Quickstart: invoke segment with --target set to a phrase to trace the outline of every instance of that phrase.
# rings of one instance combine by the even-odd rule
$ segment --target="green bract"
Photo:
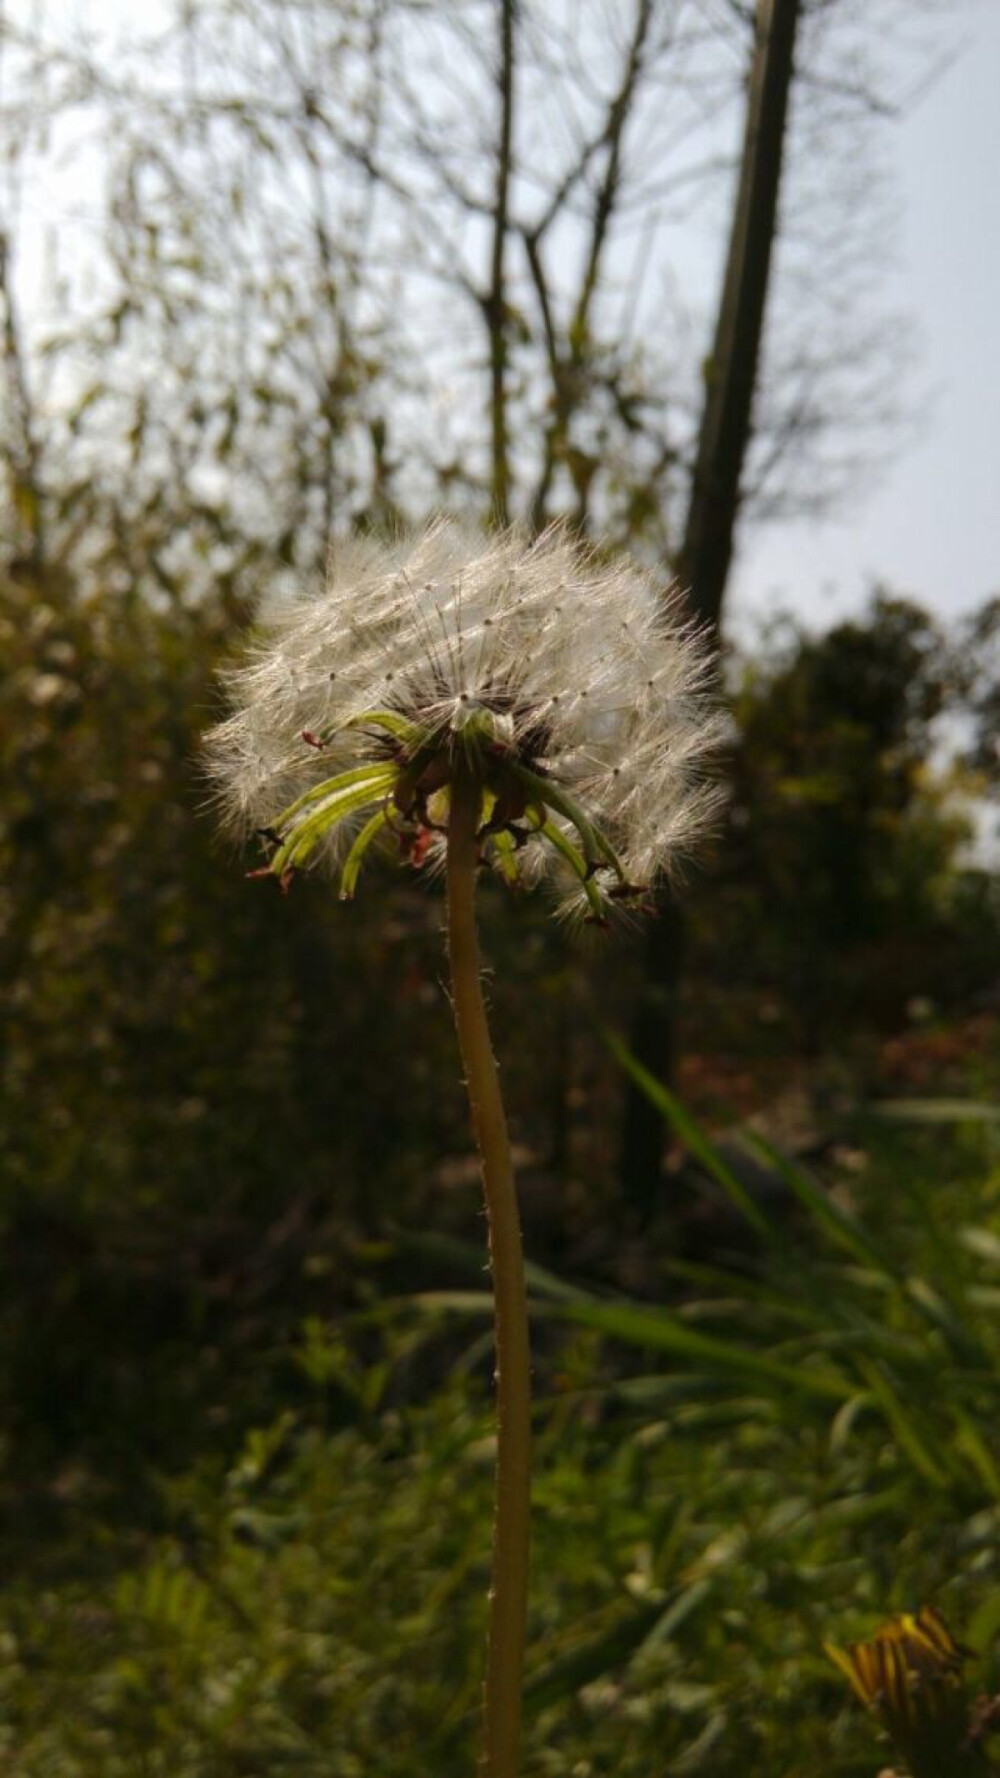
[[[392,712],[372,711],[352,720],[352,728],[371,731],[377,751],[369,764],[348,769],[309,788],[278,814],[269,837],[274,850],[264,872],[286,882],[347,819],[375,805],[375,810],[354,837],[339,873],[340,899],[352,898],[364,859],[373,841],[387,830],[395,834],[404,853],[413,856],[422,843],[434,842],[445,831],[450,782],[457,763],[482,786],[480,841],[486,858],[512,886],[520,881],[520,860],[529,839],[540,836],[568,866],[580,883],[593,919],[603,919],[603,893],[624,898],[641,894],[644,886],[630,884],[612,846],[565,791],[539,772],[520,763],[487,709],[466,706],[457,725],[426,734]],[[335,738],[331,732],[308,743],[325,747]],[[601,889],[594,880],[603,872]]]

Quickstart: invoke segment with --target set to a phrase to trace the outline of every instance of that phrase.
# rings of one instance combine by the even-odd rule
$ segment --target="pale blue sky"
[[[730,608],[736,630],[777,605],[823,625],[862,605],[872,581],[879,578],[945,616],[965,611],[1000,591],[1000,0],[957,4],[952,35],[959,57],[917,106],[885,135],[902,208],[898,265],[892,284],[892,301],[915,317],[919,354],[913,375],[915,389],[929,391],[919,432],[868,497],[824,524],[782,524],[747,536],[736,562]]]

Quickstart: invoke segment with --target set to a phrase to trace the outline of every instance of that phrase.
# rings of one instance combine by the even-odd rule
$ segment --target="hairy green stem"
[[[518,1762],[527,1597],[530,1497],[530,1358],[522,1240],[506,1122],[482,993],[475,916],[475,897],[481,792],[472,775],[457,770],[452,783],[447,846],[448,932],[453,1009],[481,1165],[488,1222],[494,1299],[498,1444],[491,1603],[480,1771],[483,1778],[515,1778]]]

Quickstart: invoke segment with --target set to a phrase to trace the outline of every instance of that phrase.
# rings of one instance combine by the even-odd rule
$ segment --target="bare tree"
[[[28,362],[46,366],[45,445],[55,462],[53,532],[88,548],[105,585],[138,578],[195,598],[213,575],[233,584],[255,563],[283,559],[308,570],[320,561],[330,530],[446,502],[540,522],[563,511],[625,539],[662,532],[679,454],[668,434],[669,391],[646,344],[639,296],[657,241],[649,208],[695,192],[719,173],[718,143],[697,144],[699,112],[724,106],[737,76],[716,58],[720,33],[672,0],[640,0],[625,13],[595,2],[578,9],[475,0],[450,8],[367,0],[341,6],[256,0],[239,11],[198,0],[151,33],[52,42],[25,6],[6,30],[17,70],[0,107],[5,139],[25,143],[30,205],[53,219],[49,267],[32,292]],[[685,163],[674,178],[666,163],[679,141]],[[630,266],[621,259],[630,230],[639,242]],[[87,178],[87,206],[75,202],[80,178]]]
[[[713,347],[705,368],[705,394],[685,530],[676,568],[694,615],[704,627],[717,633],[729,571],[749,441],[778,211],[778,201],[801,0],[758,0],[755,34],[748,79],[744,141]],[[641,1067],[659,1074],[669,1062],[676,1025],[676,1005],[682,954],[683,922],[680,906],[669,890],[663,890],[646,948],[644,977],[633,1019],[632,1049]],[[626,1099],[622,1151],[623,1190],[629,1203],[645,1215],[651,1209],[659,1182],[665,1127],[662,1115],[647,1096],[631,1082]]]
[[[759,0],[749,74],[744,141],[714,341],[704,372],[705,398],[695,457],[684,536],[676,569],[696,617],[708,627],[718,627],[731,559],[759,365],[777,217],[796,35],[802,0]]]
[[[379,313],[360,287],[369,230],[368,175],[360,161],[378,117],[365,100],[353,160],[331,143],[310,83],[323,76],[338,89],[353,69],[375,66],[371,21],[349,18],[317,42],[318,13],[276,8],[270,21],[249,7],[221,22],[208,7],[183,8],[171,27],[110,50],[102,37],[54,44],[7,25],[13,65],[0,114],[8,142],[22,143],[22,211],[50,217],[47,238],[25,229],[36,271],[32,334],[21,339],[21,359],[37,374],[36,423],[48,464],[47,522],[53,551],[71,553],[77,571],[110,591],[141,587],[189,600],[245,586],[258,565],[285,562],[308,573],[318,569],[343,510],[391,512],[392,487],[380,386],[382,341]]]
[[[682,539],[672,562],[697,620],[718,636],[737,531],[744,514],[818,510],[857,489],[859,469],[870,476],[903,417],[898,390],[908,341],[905,326],[890,327],[872,300],[872,276],[880,255],[869,229],[887,230],[874,179],[873,133],[898,114],[941,65],[928,38],[919,37],[917,89],[902,83],[892,97],[870,54],[870,21],[846,0],[757,0],[749,54],[743,139],[712,344],[704,369],[704,390]],[[683,952],[683,915],[678,899],[665,890],[647,940],[631,1035],[632,1051],[648,1074],[668,1079],[673,1067]],[[646,1094],[628,1084],[621,1147],[622,1194],[640,1218],[650,1213],[659,1191],[665,1122]],[[810,327],[826,319],[816,341],[788,316],[788,301],[801,295],[803,269],[812,292],[826,256],[829,282],[818,310],[805,298]],[[831,256],[821,237],[831,226],[830,187],[853,217]],[[913,5],[897,14],[910,27],[933,22],[933,8]]]
[[[29,305],[6,279],[4,373],[31,427],[8,428],[7,459],[37,492],[37,537],[93,585],[189,600],[233,596],[275,564],[317,572],[331,533],[451,505],[481,518],[541,525],[555,517],[645,555],[685,581],[702,621],[718,624],[738,522],[816,507],[853,489],[891,433],[900,331],[880,324],[872,230],[876,134],[908,95],[889,91],[861,0],[491,0],[245,0],[169,0],[156,30],[55,41],[25,0],[11,0],[0,130],[16,149],[33,202],[56,211],[54,169],[74,158],[73,210],[84,166],[93,227],[70,222]],[[680,938],[669,908],[653,932],[634,1040],[648,1067],[667,1067]],[[655,1190],[662,1130],[647,1106],[631,1099],[624,1171],[640,1204]],[[919,22],[934,0],[888,0],[879,25]]]
[[[33,296],[27,366],[46,365],[45,441],[64,500],[54,531],[112,539],[135,574],[195,597],[215,576],[234,584],[255,565],[281,559],[309,571],[321,561],[329,531],[446,503],[540,525],[554,515],[676,565],[682,553],[701,419],[702,367],[713,270],[709,235],[692,249],[692,228],[709,215],[715,237],[738,161],[734,130],[754,18],[730,0],[467,0],[445,7],[422,0],[252,1],[237,10],[212,0],[165,6],[159,27],[56,41],[23,0],[6,26],[12,70],[0,102],[0,128],[22,147],[33,204],[63,225]],[[826,193],[824,236],[817,242],[813,204],[791,234],[812,232],[807,259],[811,289],[769,334],[765,386],[740,494],[745,511],[777,510],[796,466],[796,501],[822,499],[836,479],[821,454],[831,433],[854,438],[872,403],[850,399],[865,362],[885,356],[871,329],[852,353],[830,334],[830,292],[856,221]],[[799,85],[828,68],[833,92],[811,86],[809,114],[843,106],[830,28],[857,0],[812,6],[815,40],[797,74]],[[56,171],[69,155],[87,185],[88,205],[60,199]]]

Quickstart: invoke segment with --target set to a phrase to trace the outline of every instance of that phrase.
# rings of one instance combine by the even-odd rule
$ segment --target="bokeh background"
[[[440,887],[405,869],[373,871],[349,908],[308,877],[283,901],[217,833],[199,763],[199,736],[224,708],[217,678],[269,596],[318,582],[330,540],[460,512],[471,525],[565,523],[679,577],[720,647],[720,691],[732,713],[726,819],[647,932],[570,934],[537,901],[483,886],[482,926],[531,1259],[538,1445],[525,1774],[532,1778],[872,1774],[887,1758],[821,1648],[933,1600],[970,1650],[970,1686],[998,1687],[1000,1488],[1000,895],[996,881],[1000,620],[996,522],[1000,373],[994,326],[1000,251],[991,211],[1000,15],[986,3],[702,0],[178,0],[142,10],[8,0],[0,16],[0,969],[1,1540],[0,1770],[22,1778],[464,1773],[472,1769],[489,1553],[492,1364],[479,1192],[443,982]]]

